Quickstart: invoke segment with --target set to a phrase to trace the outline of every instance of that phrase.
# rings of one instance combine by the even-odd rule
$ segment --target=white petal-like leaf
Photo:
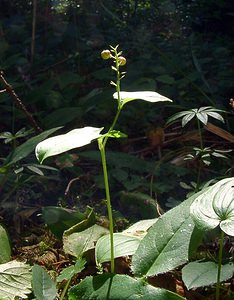
[[[36,148],[36,156],[38,160],[39,160],[41,164],[45,158],[56,155],[67,151],[76,148],[81,147],[88,144],[93,140],[97,139],[102,136],[100,133],[101,132],[103,128],[89,127],[83,127],[85,128],[75,129],[71,131],[66,134],[60,135],[53,137],[47,139],[39,143]]]
[[[140,100],[142,100],[150,102],[154,102],[167,101],[172,102],[172,100],[156,92],[152,91],[147,91],[129,92],[121,91],[120,94],[120,98],[122,105],[126,104],[128,102],[139,99]],[[114,99],[118,99],[118,94],[116,93],[113,94]]]
[[[209,116],[214,118],[224,123],[224,119],[219,113],[215,112],[207,112],[207,116],[208,114]]]
[[[184,127],[187,123],[191,121],[195,115],[195,113],[193,112],[191,112],[187,114],[182,118],[182,127]]]
[[[191,206],[190,211],[196,225],[204,229],[213,229],[219,225],[224,232],[229,235],[234,236],[234,177],[231,178],[223,179],[207,189],[206,191],[197,197]]]
[[[198,112],[196,115],[199,120],[204,124],[206,125],[208,121],[208,116],[206,112]]]
[[[190,116],[191,112],[192,111],[187,110],[189,111],[184,111],[177,113],[170,117],[166,123],[167,124],[169,124],[175,121],[180,118],[189,114]]]

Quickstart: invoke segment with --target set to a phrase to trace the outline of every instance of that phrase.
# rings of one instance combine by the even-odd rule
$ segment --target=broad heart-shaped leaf
[[[11,249],[7,233],[5,229],[0,225],[0,258],[0,264],[5,263],[9,261],[11,256]]]
[[[27,295],[31,293],[31,277],[30,266],[24,263],[16,261],[11,261],[9,262],[4,264],[0,264],[0,299],[5,300],[13,300],[17,297],[19,297],[23,299],[28,299]]]
[[[216,283],[217,279],[218,268],[218,264],[217,264],[213,262],[192,262],[182,268],[182,279],[188,289],[196,288],[211,285],[215,283]],[[233,276],[234,270],[234,265],[231,263],[223,265],[222,264],[220,279],[221,282],[227,280]]]
[[[142,240],[136,252],[132,258],[132,269],[136,276],[140,277],[144,275],[151,276],[169,271],[187,262],[190,249],[190,241],[194,228],[194,224],[192,219],[190,216],[190,206],[196,196],[195,194],[176,207],[170,210],[158,218],[156,222],[149,230],[146,236]]]
[[[204,192],[197,197],[194,202],[191,206],[191,214],[196,225],[201,229],[206,230],[213,229],[219,225],[224,232],[229,235],[234,236],[234,177],[230,178],[227,178],[220,181],[210,187]]]
[[[122,106],[128,102],[139,99],[140,100],[142,100],[155,103],[153,102],[167,101],[172,102],[172,100],[156,92],[152,91],[146,91],[128,92],[122,91],[120,92],[120,96],[121,104]],[[118,95],[117,92],[113,94],[114,99],[118,99]]]
[[[114,236],[114,256],[115,258],[134,254],[140,242],[140,238],[132,236],[128,236],[121,233],[115,233]],[[95,252],[96,262],[97,264],[105,262],[110,261],[111,257],[110,244],[110,236],[109,234],[102,237],[98,240],[95,248]]]
[[[148,284],[141,279],[135,279],[129,276],[125,275],[121,275],[117,274],[115,275],[108,273],[109,274],[104,274],[93,277],[87,277],[83,280],[77,285],[72,287],[69,291],[69,300],[127,300],[137,300],[135,299],[144,300],[179,300],[186,299],[170,291],[163,289],[154,287]]]
[[[35,264],[32,268],[32,284],[33,292],[37,300],[53,300],[57,296],[57,292],[55,283],[50,277],[46,271],[40,266]]]
[[[93,140],[97,139],[102,136],[100,133],[103,128],[89,127],[82,127],[84,128],[75,129],[65,134],[60,135],[49,138],[39,143],[36,147],[36,156],[40,163],[48,157],[63,153],[63,152],[89,144]]]
[[[24,143],[17,147],[16,148],[13,152],[9,154],[6,160],[7,162],[5,166],[9,166],[16,163],[17,162],[26,157],[32,152],[33,152],[37,144],[39,143],[53,133],[58,130],[62,128],[63,127],[58,127],[45,131],[38,135],[29,139]]]

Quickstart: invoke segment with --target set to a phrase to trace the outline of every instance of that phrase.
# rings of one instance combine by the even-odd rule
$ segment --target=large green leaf
[[[143,300],[180,300],[185,299],[170,291],[164,289],[156,288],[148,284],[141,279],[135,279],[131,277],[126,275],[121,275],[103,274],[93,277],[86,277],[81,283],[77,285],[72,287],[69,291],[69,300],[127,300],[134,300],[138,299]]]
[[[121,104],[122,106],[128,102],[139,99],[140,100],[142,100],[155,103],[156,102],[167,101],[172,102],[172,100],[156,92],[152,91],[145,91],[129,92],[121,91],[120,94]],[[114,99],[118,99],[118,94],[116,93],[113,94]]]
[[[104,235],[109,233],[109,230],[101,226],[95,224],[95,225],[92,226],[82,231],[69,234],[69,231],[65,231],[63,238],[64,249],[65,253],[67,253],[78,258],[80,258],[83,254],[85,252],[93,248],[98,239]]]
[[[35,295],[37,300],[53,300],[57,296],[57,292],[55,283],[50,277],[46,271],[40,266],[35,264],[32,268],[32,286],[34,294]]]
[[[1,248],[0,255],[0,264],[5,263],[9,261],[11,256],[11,249],[7,233],[5,229],[0,225],[0,250]]]
[[[216,283],[217,279],[218,268],[218,264],[217,264],[213,262],[192,262],[182,268],[182,277],[183,281],[188,289],[196,288],[204,286],[212,285],[212,284]],[[234,267],[233,263],[229,263],[231,264],[222,265],[220,279],[221,282],[227,280],[233,276],[234,272]]]
[[[49,138],[38,144],[36,148],[36,156],[38,160],[39,160],[41,164],[47,157],[53,156],[67,151],[76,148],[81,147],[90,143],[91,143],[92,140],[97,139],[101,136],[100,132],[101,132],[103,128],[89,127],[85,127],[83,128],[75,129],[65,134],[60,135]]]
[[[6,160],[7,162],[5,166],[5,167],[14,164],[22,159],[26,157],[32,152],[33,152],[37,144],[39,143],[53,133],[58,130],[62,128],[63,127],[57,127],[43,132],[40,134],[36,136],[31,138],[21,145],[16,148],[7,158]]]
[[[16,261],[12,261],[7,263],[3,264],[0,265],[0,299],[3,300],[14,300],[16,296],[17,297],[21,297],[23,299],[28,299],[27,295],[31,293],[31,277],[30,266],[24,263]]]
[[[187,262],[190,249],[190,241],[194,228],[194,224],[192,219],[190,216],[190,206],[197,195],[193,195],[193,196],[181,203],[181,204],[162,215],[150,229],[145,237],[144,237],[132,259],[132,268],[134,273],[138,276],[152,276],[157,274],[166,272],[175,268],[182,264]]]
[[[197,197],[194,202],[191,206],[191,214],[196,225],[201,229],[206,230],[213,229],[219,225],[222,230],[229,235],[234,236],[234,177],[230,178],[227,178],[220,181],[210,187],[204,192]]]
[[[114,256],[115,258],[134,254],[140,242],[140,238],[132,236],[130,236],[120,233],[114,233]],[[95,249],[95,253],[96,261],[97,264],[109,261],[111,260],[110,241],[110,235],[108,234],[98,239]]]

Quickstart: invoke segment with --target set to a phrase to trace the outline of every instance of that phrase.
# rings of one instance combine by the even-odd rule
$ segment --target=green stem
[[[201,174],[201,170],[202,164],[200,159],[199,161],[199,165],[197,178],[196,191],[195,189],[196,193],[199,189],[200,180]],[[202,151],[203,149],[203,144],[202,133],[199,119],[197,117],[197,122],[199,135],[200,141],[200,147]]]
[[[108,213],[109,222],[110,240],[110,244],[111,264],[111,273],[114,273],[115,266],[114,265],[114,231],[113,220],[111,203],[109,187],[109,183],[108,176],[106,160],[105,149],[106,144],[109,137],[108,134],[109,133],[113,130],[121,112],[122,108],[120,94],[120,86],[121,74],[119,70],[118,52],[117,50],[118,46],[117,45],[114,49],[112,46],[112,50],[114,53],[115,64],[116,76],[116,83],[115,83],[117,95],[118,107],[117,111],[111,126],[110,127],[106,136],[103,138],[98,139],[99,151],[100,149],[103,171],[104,181],[106,197],[106,201]]]
[[[111,126],[110,127],[107,134],[113,130],[118,119],[121,111],[121,108],[118,108],[117,112]],[[105,136],[103,140],[103,146],[105,147],[106,144],[109,137],[107,136]]]
[[[111,261],[111,273],[114,273],[114,233],[113,220],[111,203],[109,187],[108,175],[107,168],[105,150],[105,145],[104,147],[103,142],[100,138],[100,140],[98,140],[100,152],[101,154],[102,163],[104,180],[105,190],[106,195],[106,199],[108,214],[109,221],[110,239],[110,243]]]
[[[198,129],[200,140],[200,147],[203,151],[203,142],[201,129],[200,122],[197,118],[197,121]]]
[[[198,192],[199,190],[200,180],[201,174],[201,170],[202,164],[200,160],[199,159],[199,164],[197,178],[196,187],[195,192]]]
[[[220,294],[220,282],[221,272],[222,264],[223,248],[224,237],[224,233],[225,232],[221,231],[220,239],[219,250],[218,267],[217,279],[216,286],[216,296],[215,300],[219,300]]]
[[[68,288],[70,284],[71,279],[69,279],[66,284],[61,294],[59,299],[62,300],[63,300],[67,292]]]

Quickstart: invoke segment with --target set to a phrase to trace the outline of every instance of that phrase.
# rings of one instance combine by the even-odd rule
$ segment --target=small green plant
[[[222,158],[228,158],[223,154],[232,151],[230,150],[222,150],[212,149],[209,147],[204,147],[204,142],[203,140],[201,124],[207,125],[209,116],[224,123],[224,120],[220,113],[225,111],[209,106],[206,107],[196,108],[184,111],[179,112],[172,116],[168,119],[167,124],[172,123],[181,118],[182,127],[185,127],[191,120],[195,118],[197,123],[197,128],[199,135],[200,147],[193,147],[194,153],[190,153],[185,156],[185,160],[191,160],[198,159],[199,163],[197,179],[195,190],[195,192],[200,191],[200,182],[202,163],[207,166],[209,166],[211,162],[211,157]]]
[[[14,134],[10,132],[4,132],[0,133],[0,139],[3,139],[5,144],[11,144],[11,147],[9,153],[6,157],[0,159],[3,162],[0,166],[0,191],[2,195],[0,201],[0,205],[3,206],[8,202],[8,208],[10,202],[12,202],[10,206],[14,206],[13,200],[9,201],[17,190],[31,181],[35,175],[44,175],[44,170],[57,171],[56,169],[48,166],[43,166],[36,164],[30,157],[36,146],[39,142],[43,140],[49,135],[62,127],[58,127],[51,130],[45,131],[38,135],[30,138],[26,141],[20,144],[19,138],[28,136],[31,132],[31,130],[27,131],[24,129],[19,130],[18,132]]]
[[[86,127],[78,129],[75,129],[66,134],[50,138],[38,144],[36,148],[36,155],[41,164],[45,158],[76,148],[81,147],[90,143],[94,140],[97,140],[101,156],[103,171],[103,175],[105,187],[107,208],[109,220],[110,239],[111,259],[111,273],[114,273],[114,241],[113,234],[114,230],[110,194],[106,159],[105,148],[109,138],[121,138],[126,137],[126,134],[114,129],[120,114],[125,104],[134,100],[141,99],[149,102],[170,101],[171,100],[155,92],[148,91],[136,92],[127,92],[121,91],[120,83],[126,74],[119,69],[126,64],[126,59],[122,55],[122,51],[118,51],[118,46],[114,47],[111,46],[109,50],[102,51],[101,55],[103,59],[112,59],[113,63],[112,68],[116,74],[116,81],[111,81],[111,85],[115,87],[116,91],[113,96],[117,101],[117,112],[109,129],[106,134],[101,134],[102,128]]]

